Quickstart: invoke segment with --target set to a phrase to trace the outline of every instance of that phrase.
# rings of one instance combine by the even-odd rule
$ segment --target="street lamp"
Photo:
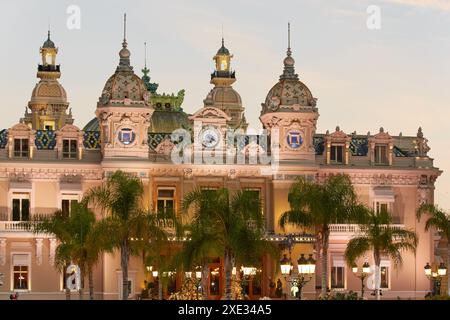
[[[282,275],[284,276],[286,281],[292,283],[298,288],[299,300],[301,300],[303,287],[310,281],[311,281],[315,272],[315,264],[316,262],[312,256],[312,254],[309,255],[308,259],[306,259],[304,254],[301,254],[297,262],[298,264],[297,266],[298,272],[297,276],[292,279],[288,280],[287,276],[291,274],[293,267],[291,260],[290,260],[285,253],[283,258],[280,262],[281,270]]]
[[[424,268],[425,276],[426,274],[427,278],[433,281],[433,290],[432,295],[440,295],[441,293],[441,282],[443,277],[446,276],[447,272],[447,268],[443,262],[441,262],[437,268],[437,271],[433,271],[433,269],[429,263],[427,262]]]
[[[352,267],[352,271],[356,277],[358,277],[361,281],[361,298],[364,298],[364,292],[365,286],[364,281],[369,274],[370,272],[370,266],[368,262],[367,261],[363,263],[361,275],[360,273],[358,276],[358,268],[356,264],[355,263]]]

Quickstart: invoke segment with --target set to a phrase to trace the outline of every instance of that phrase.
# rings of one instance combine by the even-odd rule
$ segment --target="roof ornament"
[[[292,57],[291,43],[290,38],[290,23],[288,23],[288,42],[287,55],[283,62],[284,64],[284,69],[283,73],[280,77],[280,80],[290,79],[291,80],[299,80],[298,74],[295,73],[295,69],[294,67],[295,61]]]
[[[420,127],[418,128],[417,137],[419,138],[423,138],[424,136],[422,130],[422,128]]]
[[[126,16],[126,12],[124,15],[124,37],[122,45],[122,48],[119,53],[120,58],[120,62],[118,68],[117,66],[116,72],[123,71],[132,71],[133,69],[131,65],[130,64],[130,57],[131,53],[130,52],[127,48],[128,44],[126,38],[126,22],[127,24]]]

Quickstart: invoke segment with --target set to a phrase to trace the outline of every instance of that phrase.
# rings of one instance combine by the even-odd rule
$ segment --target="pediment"
[[[188,118],[190,119],[189,120],[212,119],[222,119],[226,121],[230,121],[232,119],[225,112],[217,108],[213,107],[206,107],[201,109]]]

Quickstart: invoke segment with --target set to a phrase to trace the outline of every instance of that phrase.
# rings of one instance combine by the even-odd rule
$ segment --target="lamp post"
[[[443,277],[446,276],[447,272],[447,268],[443,262],[440,263],[436,271],[433,271],[433,269],[429,263],[427,262],[424,268],[425,276],[426,274],[427,278],[433,281],[433,288],[432,295],[440,295],[441,293],[441,282]]]
[[[361,298],[364,298],[364,292],[365,286],[364,281],[370,273],[370,266],[368,262],[364,262],[364,263],[362,267],[361,274],[358,274],[358,269],[357,265],[353,265],[352,268],[352,270],[353,274],[361,280]]]
[[[287,282],[294,284],[298,287],[298,297],[300,301],[302,297],[302,290],[305,285],[310,281],[311,281],[315,272],[315,264],[316,262],[312,256],[310,253],[308,259],[306,259],[304,254],[301,254],[297,262],[298,271],[297,276],[292,279],[287,278],[291,273],[293,267],[290,257],[289,259],[285,253],[283,257],[280,262],[281,272]]]
[[[201,266],[197,266],[195,269],[196,288],[196,296],[198,301],[199,299],[198,300],[199,294],[199,292],[201,289],[203,294],[203,288],[201,288],[202,274],[202,268]]]

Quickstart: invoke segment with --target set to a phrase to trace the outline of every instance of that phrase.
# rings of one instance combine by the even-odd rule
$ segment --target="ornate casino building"
[[[316,132],[319,111],[317,100],[295,70],[295,62],[290,47],[284,60],[282,73],[267,93],[257,93],[263,101],[261,107],[244,105],[240,95],[232,86],[238,77],[231,67],[232,55],[223,42],[214,57],[215,67],[211,75],[211,88],[203,102],[203,107],[191,115],[183,111],[184,89],[175,94],[158,93],[158,84],[151,82],[147,65],[139,76],[133,68],[126,38],[119,52],[119,63],[105,84],[92,114],[92,120],[83,127],[76,126],[69,104],[69,95],[59,81],[63,71],[57,61],[58,49],[49,36],[40,49],[42,61],[37,70],[37,83],[33,89],[24,115],[17,122],[0,132],[0,299],[7,299],[11,292],[19,292],[20,299],[65,299],[63,273],[55,266],[55,253],[58,243],[52,236],[30,233],[19,224],[38,214],[51,214],[59,209],[68,214],[72,201],[80,201],[88,189],[101,183],[115,170],[121,169],[139,176],[145,187],[144,205],[151,210],[179,209],[183,196],[195,188],[227,188],[231,190],[252,189],[260,196],[266,221],[265,227],[268,240],[281,242],[286,239],[286,233],[296,233],[291,255],[295,265],[300,254],[320,256],[315,250],[314,237],[303,230],[292,228],[282,231],[278,224],[279,216],[289,208],[288,197],[289,188],[298,177],[321,181],[334,174],[344,173],[350,176],[362,202],[376,210],[387,209],[392,213],[396,227],[414,230],[419,236],[418,254],[404,253],[402,269],[395,269],[389,258],[383,258],[381,264],[383,298],[422,298],[430,289],[430,281],[426,278],[423,268],[427,262],[440,262],[439,235],[424,231],[425,218],[418,222],[414,214],[421,203],[434,201],[434,184],[441,173],[428,155],[429,147],[420,127],[415,136],[392,135],[381,127],[376,133],[345,132],[340,128],[322,133]],[[360,291],[360,281],[345,263],[343,254],[348,240],[358,232],[358,225],[340,224],[331,226],[327,282],[331,291]],[[96,299],[121,299],[121,275],[119,254],[104,254],[97,265],[94,277]],[[273,295],[273,284],[280,278],[287,293],[290,287],[272,260],[262,258],[262,268],[251,278],[245,290],[251,299]],[[130,299],[140,292],[145,280],[153,281],[141,258],[132,256],[129,268]],[[183,129],[191,134],[192,145],[181,163],[173,164],[171,152],[178,145],[170,136],[177,129]],[[211,299],[220,299],[223,289],[221,260],[217,259],[210,263],[208,294]],[[247,134],[246,112],[260,112],[260,120],[270,139],[265,146],[255,144],[264,135]],[[181,287],[183,275],[175,274],[164,289],[165,298]],[[318,264],[315,278],[304,287],[305,296],[312,296],[321,282],[321,272]],[[229,152],[229,129],[237,130],[242,139],[231,139],[231,144],[241,140],[239,147]],[[271,157],[277,164],[260,161],[249,161],[251,149],[261,156]],[[203,162],[201,155],[208,152],[214,155],[214,163]],[[199,156],[201,161],[186,161]],[[373,266],[372,256],[365,258]]]

